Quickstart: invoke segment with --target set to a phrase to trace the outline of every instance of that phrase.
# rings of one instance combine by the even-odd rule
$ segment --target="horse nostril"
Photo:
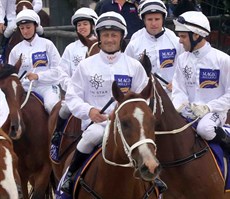
[[[9,135],[12,139],[16,137],[16,132],[15,128],[16,130],[15,126],[11,126],[11,129]]]

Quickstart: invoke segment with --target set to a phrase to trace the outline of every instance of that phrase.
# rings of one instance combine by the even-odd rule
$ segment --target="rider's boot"
[[[60,142],[61,137],[64,126],[64,124],[66,121],[66,119],[62,119],[59,115],[58,118],[55,130],[51,139],[51,143],[56,146],[58,146]]]
[[[159,178],[155,178],[154,182],[156,187],[158,188],[159,194],[161,194],[167,190],[168,188],[166,184]]]
[[[8,41],[8,37],[7,39],[4,35],[1,35],[0,40],[1,38],[0,45],[0,54],[4,54],[3,53]]]
[[[215,127],[215,129],[216,135],[212,141],[216,143],[220,144],[221,147],[225,150],[229,152],[230,152],[230,135],[226,132],[225,132],[223,128],[219,127]]]
[[[73,177],[75,172],[81,167],[83,163],[89,156],[89,154],[82,153],[76,149],[70,165],[68,171],[66,175],[66,178],[61,187],[61,190],[66,193],[70,195],[72,194],[73,188]]]

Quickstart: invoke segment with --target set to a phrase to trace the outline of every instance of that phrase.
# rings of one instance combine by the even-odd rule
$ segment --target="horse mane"
[[[18,69],[16,67],[9,64],[4,64],[4,65],[0,67],[0,79],[3,79],[11,75],[12,74],[17,73],[18,71]]]

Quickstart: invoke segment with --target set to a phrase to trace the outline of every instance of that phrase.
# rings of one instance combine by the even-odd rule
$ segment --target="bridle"
[[[135,161],[132,157],[132,152],[133,150],[141,145],[146,144],[152,144],[155,148],[155,153],[156,151],[156,146],[155,142],[151,139],[144,139],[140,140],[132,145],[133,146],[129,146],[123,134],[120,121],[118,114],[119,110],[127,104],[133,102],[143,102],[147,104],[147,102],[145,99],[139,98],[134,98],[136,99],[131,99],[127,100],[120,104],[116,111],[115,111],[114,130],[114,137],[117,131],[118,131],[122,141],[125,153],[129,160],[129,163],[125,164],[122,164],[116,163],[107,159],[105,156],[106,149],[106,145],[108,140],[110,127],[111,121],[108,121],[107,125],[105,129],[105,133],[103,138],[102,147],[102,154],[103,158],[106,163],[114,166],[129,167],[134,167],[135,169],[136,165]]]

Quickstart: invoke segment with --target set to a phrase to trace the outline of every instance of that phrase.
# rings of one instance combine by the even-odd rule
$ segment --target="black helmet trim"
[[[17,23],[18,27],[20,24],[24,24],[31,23],[38,24],[34,21],[30,20],[22,20]]]
[[[166,15],[165,11],[166,9],[163,5],[162,3],[156,2],[149,2],[144,4],[143,4],[141,8],[141,12],[144,12],[143,14],[141,15],[144,15],[150,13],[157,13],[157,12],[162,14],[165,15]],[[163,9],[156,9],[156,6],[159,6],[161,8]],[[145,12],[144,11],[148,6],[148,10]],[[152,6],[152,10],[151,8]]]
[[[75,25],[80,21],[86,20],[92,22],[94,25],[94,22],[92,18],[86,17],[79,17],[73,20],[73,25]]]
[[[104,25],[103,21],[105,21],[105,26],[107,26],[109,20],[110,21],[114,23],[117,23],[118,24],[118,28],[120,24],[124,26],[125,27],[127,26],[120,20],[116,17],[110,16],[106,16],[101,18],[97,21],[97,25],[100,24],[100,27],[104,26],[103,23]]]
[[[210,31],[203,27],[199,25],[189,22],[184,19],[184,17],[180,16],[177,18],[177,20],[179,23],[191,26],[198,28],[208,33],[210,33]]]

